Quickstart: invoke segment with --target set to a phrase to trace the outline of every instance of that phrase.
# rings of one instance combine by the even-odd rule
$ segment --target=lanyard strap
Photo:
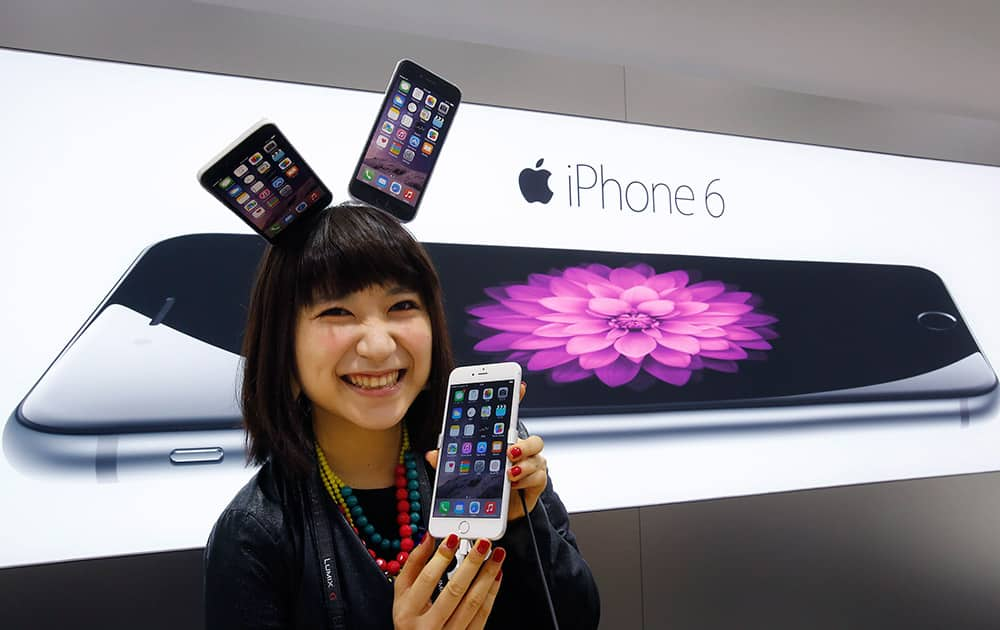
[[[321,504],[317,474],[310,474],[306,482],[307,500],[310,505],[311,518],[308,519],[310,531],[316,546],[318,557],[305,559],[315,563],[323,594],[323,604],[328,622],[327,627],[332,630],[346,630],[345,607],[339,576],[334,555],[334,548],[330,524]]]

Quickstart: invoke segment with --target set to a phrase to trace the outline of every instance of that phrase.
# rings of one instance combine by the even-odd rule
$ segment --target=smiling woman
[[[452,362],[438,277],[425,251],[395,219],[379,210],[353,204],[315,213],[264,255],[251,300],[243,351],[245,365],[241,400],[251,460],[262,468],[219,517],[205,550],[207,628],[407,628],[536,626],[549,616],[526,521],[534,527],[560,625],[575,628],[597,627],[599,605],[595,583],[568,527],[568,514],[548,480],[541,439],[519,426],[519,440],[508,451],[511,481],[524,491],[528,512],[511,509],[506,534],[497,543],[480,539],[450,578],[444,576],[460,545],[454,533],[436,547],[426,532],[436,444]]]

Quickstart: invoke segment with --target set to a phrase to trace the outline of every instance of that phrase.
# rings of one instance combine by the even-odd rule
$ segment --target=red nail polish
[[[521,448],[517,446],[513,446],[510,450],[510,454],[511,458],[516,459],[522,457],[522,452]]]
[[[497,574],[495,578],[495,581],[500,581],[501,577],[502,579],[503,572],[501,569]]]
[[[516,477],[520,476],[522,471],[520,467],[515,465],[511,469],[511,473],[512,477]]]
[[[445,542],[446,547],[453,550],[456,549],[459,543],[459,539],[456,534],[452,533],[447,538]]]
[[[506,553],[505,549],[501,547],[495,548],[491,557],[496,562],[502,562],[505,558]]]
[[[484,555],[489,551],[490,545],[489,541],[485,539],[482,539],[477,543],[476,548],[477,552]]]

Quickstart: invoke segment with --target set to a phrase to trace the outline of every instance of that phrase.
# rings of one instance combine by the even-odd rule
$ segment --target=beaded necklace
[[[344,483],[331,469],[319,444],[315,444],[322,480],[329,494],[354,531],[360,538],[378,567],[391,582],[400,572],[415,544],[415,538],[419,540],[420,498],[416,459],[410,448],[408,432],[404,424],[399,458],[395,470],[395,480],[397,507],[398,538],[390,538],[377,532],[365,514],[352,488]]]

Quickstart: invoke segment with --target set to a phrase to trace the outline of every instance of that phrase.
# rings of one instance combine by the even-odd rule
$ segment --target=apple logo
[[[526,201],[531,202],[539,202],[545,204],[549,203],[553,195],[553,191],[548,187],[548,180],[552,173],[545,169],[540,169],[543,163],[544,158],[537,160],[535,166],[537,170],[526,168],[520,172],[518,181],[521,192]]]

